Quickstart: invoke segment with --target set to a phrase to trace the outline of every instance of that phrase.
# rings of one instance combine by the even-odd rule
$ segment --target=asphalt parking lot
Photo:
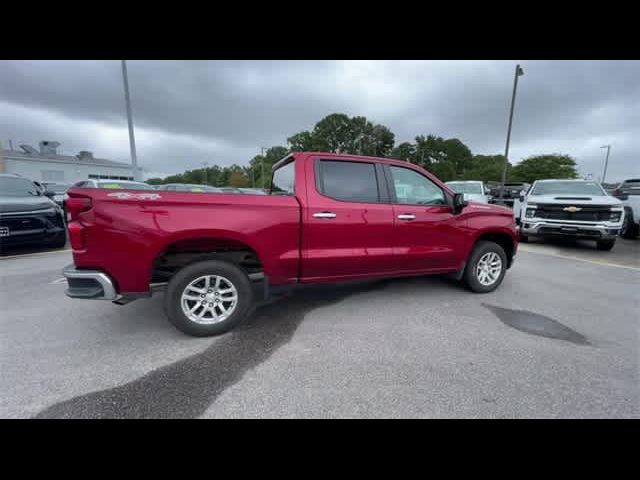
[[[65,283],[60,281],[62,267],[71,262],[71,252],[6,252],[0,261],[1,417],[82,418],[128,417],[219,418],[249,417],[522,418],[640,418],[640,342],[639,325],[640,241],[620,240],[612,252],[599,252],[590,244],[540,243],[522,244],[516,262],[499,290],[487,295],[474,295],[447,278],[427,277],[309,288],[257,310],[243,327],[219,338],[195,339],[177,332],[164,318],[161,294],[123,307],[106,302],[75,301],[64,296]]]

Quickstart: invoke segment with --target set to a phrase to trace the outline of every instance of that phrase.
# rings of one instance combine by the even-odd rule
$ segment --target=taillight
[[[85,248],[85,240],[84,229],[79,222],[70,222],[67,227],[69,235],[69,239],[72,249],[77,250],[81,250]]]
[[[78,219],[79,214],[90,209],[92,205],[91,198],[85,197],[69,197],[65,202],[66,208],[68,212],[70,221],[74,221]]]
[[[67,227],[69,235],[69,239],[72,249],[77,250],[81,250],[85,248],[85,229],[79,221],[79,214],[90,210],[92,206],[91,198],[82,196],[72,196],[73,194],[66,199],[65,203],[68,214],[68,223]]]

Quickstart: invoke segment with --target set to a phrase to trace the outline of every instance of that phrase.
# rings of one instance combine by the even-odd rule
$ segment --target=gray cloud
[[[399,142],[427,133],[460,138],[476,153],[498,153],[503,152],[515,61],[129,61],[128,68],[140,162],[150,174],[168,174],[199,166],[202,161],[221,164],[246,163],[261,147],[284,143],[289,135],[311,127],[326,114],[334,112],[362,115],[391,128]],[[512,162],[537,153],[566,153],[578,158],[581,173],[600,174],[604,156],[601,145],[612,143],[608,180],[640,175],[640,61],[520,61],[526,75],[520,78],[511,147]],[[97,156],[126,161],[129,155],[120,61],[1,61],[0,66],[0,139],[33,144],[43,138],[62,141],[65,153],[91,149]]]

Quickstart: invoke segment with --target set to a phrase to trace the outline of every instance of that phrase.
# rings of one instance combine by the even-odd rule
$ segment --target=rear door
[[[441,187],[427,177],[413,169],[392,165],[385,165],[385,171],[390,186],[394,220],[393,246],[398,268],[405,272],[427,272],[435,270],[458,268],[461,262],[464,243],[460,217],[453,215],[448,195]]]
[[[379,274],[386,274],[395,269],[392,243],[393,227],[393,206],[388,203],[389,197],[381,165],[370,161],[356,159],[344,160],[316,157],[305,163],[307,198],[303,214],[302,249],[302,281],[315,281],[354,278]]]

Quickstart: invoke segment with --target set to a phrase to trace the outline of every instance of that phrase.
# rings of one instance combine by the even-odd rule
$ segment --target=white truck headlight
[[[618,222],[621,220],[622,214],[623,213],[622,210],[612,210],[610,213],[610,221],[613,222]]]
[[[525,218],[532,218],[535,216],[536,210],[536,205],[529,204],[531,205],[527,205],[525,211]]]

